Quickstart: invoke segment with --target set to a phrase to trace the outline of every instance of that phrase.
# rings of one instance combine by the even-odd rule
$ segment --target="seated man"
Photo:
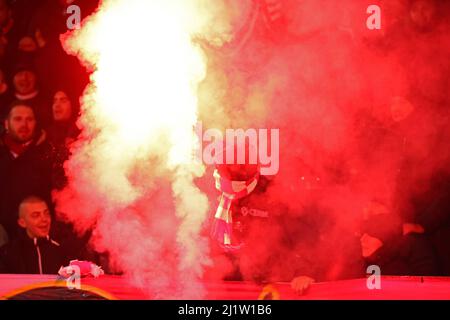
[[[59,243],[51,239],[49,235],[52,221],[48,207],[45,201],[35,196],[31,196],[26,198],[20,203],[18,223],[22,230],[17,238],[0,248],[0,273],[44,274],[56,274],[61,266],[65,266],[69,264],[70,260],[66,255],[64,250]]]
[[[19,61],[12,72],[12,79],[14,94],[14,98],[34,108],[36,117],[40,125],[45,128],[49,123],[51,119],[50,109],[48,106],[48,97],[39,89],[37,73],[33,64],[29,59],[23,59],[23,61]]]

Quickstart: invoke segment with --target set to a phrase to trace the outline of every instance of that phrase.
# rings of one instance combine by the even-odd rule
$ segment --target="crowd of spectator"
[[[13,273],[56,273],[60,266],[69,263],[68,258],[80,258],[84,242],[73,234],[71,226],[57,220],[51,200],[51,190],[63,188],[66,182],[62,165],[69,155],[68,146],[80,134],[75,122],[79,112],[78,99],[87,83],[88,75],[75,57],[65,54],[59,35],[69,31],[66,22],[71,13],[66,11],[69,5],[77,5],[81,11],[80,19],[89,14],[96,8],[97,1],[77,0],[0,0],[0,247],[0,272]]]

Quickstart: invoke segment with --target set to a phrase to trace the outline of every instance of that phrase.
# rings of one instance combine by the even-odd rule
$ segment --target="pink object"
[[[92,262],[86,261],[73,260],[71,261],[70,262],[70,266],[77,266],[79,267],[81,276],[85,276],[90,274],[91,272],[91,268],[93,264]]]
[[[69,266],[65,267],[61,267],[58,273],[61,277],[68,278],[74,276],[83,277],[92,276],[95,278],[105,274],[101,267],[91,262],[87,261],[71,260]]]

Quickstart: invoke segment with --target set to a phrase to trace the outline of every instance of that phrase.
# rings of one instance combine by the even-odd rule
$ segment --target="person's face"
[[[366,258],[370,256],[383,246],[383,242],[377,238],[371,236],[366,233],[364,233],[361,237],[360,239],[362,254],[363,257]]]
[[[27,70],[22,70],[24,71],[19,71],[14,77],[13,81],[16,92],[20,94],[29,94],[36,90],[36,78],[35,74],[31,71]]]
[[[36,126],[36,122],[33,110],[29,107],[25,106],[16,106],[11,110],[9,115],[5,122],[5,127],[9,136],[14,140],[20,143],[25,143],[32,140]]]
[[[54,96],[52,109],[53,111],[53,119],[56,121],[65,121],[70,119],[72,114],[72,109],[71,102],[68,97],[64,92],[60,91],[58,91]]]
[[[27,233],[30,238],[44,238],[48,236],[50,231],[51,222],[51,218],[49,210],[45,202],[41,201],[37,202],[33,202],[22,204],[20,208],[20,217],[18,221],[19,225],[23,228],[25,228]]]

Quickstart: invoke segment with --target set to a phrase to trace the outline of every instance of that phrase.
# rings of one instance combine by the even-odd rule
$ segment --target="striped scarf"
[[[216,188],[222,193],[219,204],[214,219],[211,232],[211,236],[218,241],[221,246],[228,250],[238,249],[239,246],[232,246],[232,217],[231,206],[233,201],[244,197],[250,194],[255,188],[257,184],[259,176],[259,173],[255,174],[252,178],[246,181],[232,181],[226,178],[221,177],[217,169],[214,172],[215,184]]]

